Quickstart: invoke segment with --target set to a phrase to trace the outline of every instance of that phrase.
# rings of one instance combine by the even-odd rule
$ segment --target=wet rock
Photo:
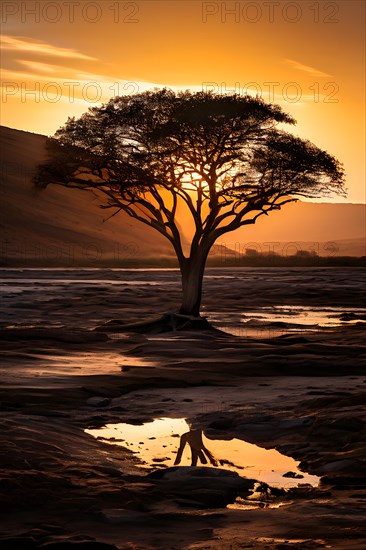
[[[177,466],[168,468],[163,471],[149,473],[147,477],[151,479],[157,479],[181,481],[182,480],[186,481],[200,479],[208,479],[213,478],[217,480],[222,479],[243,479],[236,473],[231,471],[208,467],[188,466]]]
[[[189,506],[188,501],[193,501],[192,507],[208,508],[224,507],[228,504],[234,502],[237,496],[248,496],[252,491],[256,482],[255,480],[242,477],[235,472],[224,470],[219,468],[201,467],[179,466],[156,471],[148,474],[149,481],[154,481],[157,486],[157,490],[168,498],[172,498],[176,502],[183,502],[185,506]]]
[[[321,478],[321,483],[323,484],[332,486],[338,489],[342,489],[344,490],[357,488],[358,489],[364,488],[366,485],[366,477],[357,475],[354,476],[338,474],[340,475],[335,474],[333,475],[327,475]]]
[[[233,493],[225,492],[221,490],[209,489],[203,489],[200,488],[196,489],[191,489],[186,498],[183,497],[173,500],[182,507],[204,508],[208,509],[213,508],[225,508],[229,504],[234,502],[236,498]]]
[[[186,498],[178,498],[174,500],[175,503],[182,507],[195,508],[202,508],[202,501],[197,501],[192,499]]]
[[[233,423],[233,420],[229,418],[221,418],[223,419],[219,419],[215,420],[208,425],[208,428],[216,430],[226,430],[232,427]]]
[[[105,407],[109,405],[110,403],[110,399],[105,397],[94,396],[89,398],[88,398],[86,402],[88,406],[97,407]]]
[[[281,422],[277,425],[278,428],[285,429],[293,429],[310,426],[314,423],[315,420],[315,416],[307,416],[299,418],[285,420]]]
[[[133,523],[142,523],[142,524],[146,521],[147,517],[145,513],[138,511],[120,508],[118,509],[106,509],[102,510],[102,515],[109,523],[113,524],[117,524],[126,523],[126,524]]]
[[[345,416],[335,420],[330,423],[330,428],[348,431],[357,432],[362,430],[364,426],[364,422],[360,419],[353,416]]]
[[[350,471],[357,472],[363,467],[361,462],[357,460],[353,459],[342,459],[336,460],[322,465],[317,468],[320,473],[332,473],[346,471]]]
[[[302,479],[305,477],[301,474],[298,474],[294,472],[291,471],[284,473],[282,477],[290,478],[295,479]]]

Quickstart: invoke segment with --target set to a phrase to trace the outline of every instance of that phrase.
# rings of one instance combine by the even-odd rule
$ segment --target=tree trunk
[[[208,253],[201,250],[192,257],[186,258],[184,264],[180,266],[181,270],[182,284],[182,294],[183,292],[182,303],[179,312],[181,314],[195,317],[199,317],[201,303],[203,279],[206,261]]]
[[[183,297],[182,304],[178,313],[166,313],[161,316],[135,323],[126,324],[122,322],[113,323],[113,327],[118,331],[127,332],[135,332],[145,334],[156,334],[173,331],[182,330],[215,330],[205,318],[200,317],[200,310],[202,291],[203,277],[207,258],[210,247],[208,245],[199,247],[189,258],[180,257],[179,261],[181,273]],[[111,323],[107,323],[97,328],[98,330],[107,332],[111,331]]]

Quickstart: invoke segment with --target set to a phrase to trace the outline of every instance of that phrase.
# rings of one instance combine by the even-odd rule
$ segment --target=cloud
[[[44,55],[74,59],[92,60],[94,61],[98,59],[88,56],[73,49],[60,47],[27,37],[17,37],[6,35],[1,35],[0,40],[1,46],[3,50],[12,50],[30,53],[40,54]]]
[[[26,60],[19,59],[17,60],[19,64],[23,65],[32,71],[33,76],[40,73],[43,74],[56,74],[56,73],[59,68],[58,66],[53,66],[45,63]]]
[[[57,102],[62,99],[72,104],[78,101],[82,101],[86,109],[91,106],[106,102],[112,97],[126,95],[163,87],[163,85],[144,81],[131,81],[123,80],[96,73],[85,73],[70,67],[31,62],[23,60],[18,61],[24,67],[20,70],[13,70],[3,69],[2,74],[2,82],[0,86],[3,101],[7,101],[11,97],[16,96],[23,102]]]
[[[71,103],[75,98],[84,99],[90,96],[97,98],[96,103],[108,101],[112,97],[132,94],[166,86],[176,91],[189,88],[193,91],[201,91],[203,86],[188,86],[184,87],[145,81],[132,81],[114,76],[88,72],[81,68],[49,63],[37,62],[24,59],[18,59],[19,68],[3,69],[2,74],[2,87],[16,90],[12,95],[25,93],[28,89],[31,95],[31,90],[41,90],[42,97],[42,90],[47,90],[55,85],[63,96],[70,97]]]
[[[331,77],[332,75],[316,69],[310,66],[305,65],[298,62],[290,59],[286,59],[285,62],[286,64],[290,65],[293,69],[301,71],[315,77]]]

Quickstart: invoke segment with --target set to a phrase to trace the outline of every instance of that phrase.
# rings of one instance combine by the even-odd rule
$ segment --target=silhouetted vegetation
[[[50,160],[41,167],[37,179],[37,184],[44,187],[51,183],[96,192],[101,199],[102,207],[112,209],[112,216],[122,211],[156,230],[172,243],[182,275],[183,297],[180,314],[199,316],[204,271],[208,255],[215,241],[224,234],[247,224],[254,224],[258,218],[300,197],[317,197],[332,193],[344,193],[342,167],[335,158],[311,143],[279,129],[280,124],[294,124],[295,120],[279,107],[250,96],[218,95],[209,92],[191,93],[177,93],[165,89],[128,96],[112,98],[108,104],[92,108],[78,119],[71,118],[49,142]],[[245,257],[233,265],[286,265],[290,262],[300,265],[319,260],[307,257],[279,258],[272,264],[272,258]],[[193,221],[195,231],[187,251],[183,242],[182,231],[177,221],[177,211],[181,219],[189,215]]]

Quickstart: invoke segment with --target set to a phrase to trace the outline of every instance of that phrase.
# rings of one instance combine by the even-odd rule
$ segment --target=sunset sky
[[[14,128],[51,135],[71,116],[79,116],[91,106],[97,105],[113,96],[164,86],[180,89],[212,89],[219,92],[258,93],[266,100],[278,103],[298,120],[297,126],[288,128],[332,153],[344,164],[347,176],[348,202],[365,202],[365,57],[365,3],[360,0],[322,1],[283,1],[203,2],[199,1],[151,0],[132,2],[105,0],[94,2],[76,1],[3,1],[1,5],[2,35],[2,75],[1,124]]]

